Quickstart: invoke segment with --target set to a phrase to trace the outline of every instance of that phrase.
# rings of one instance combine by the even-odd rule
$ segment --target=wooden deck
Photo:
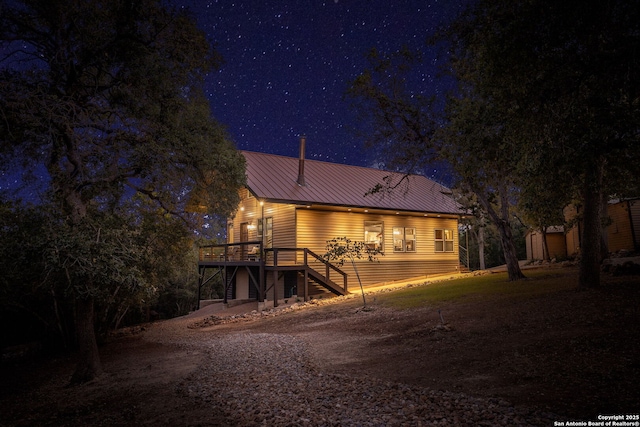
[[[348,293],[347,274],[336,266],[326,261],[320,256],[307,248],[265,248],[260,241],[203,246],[199,250],[199,273],[198,308],[201,297],[201,289],[209,281],[220,274],[225,285],[224,302],[227,302],[229,290],[238,271],[243,270],[247,272],[251,286],[255,288],[258,302],[264,301],[269,291],[277,295],[277,290],[273,288],[279,283],[280,275],[286,272],[295,272],[304,277],[302,294],[298,293],[306,302],[309,298],[309,283],[314,283],[337,295],[344,295]],[[268,282],[267,275],[271,275],[271,285],[267,287]],[[207,277],[208,270],[215,270],[211,275]],[[277,306],[277,297],[274,300],[274,306]]]

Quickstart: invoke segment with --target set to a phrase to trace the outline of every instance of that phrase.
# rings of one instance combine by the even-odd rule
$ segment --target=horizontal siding
[[[296,243],[295,230],[295,206],[290,204],[282,204],[266,202],[261,206],[260,201],[253,197],[247,197],[248,193],[245,189],[241,194],[242,199],[235,217],[232,219],[233,227],[233,242],[240,242],[240,236],[241,224],[245,222],[254,225],[249,231],[248,241],[257,241],[263,239],[258,234],[257,224],[259,219],[273,217],[273,247],[295,247]],[[284,254],[278,259],[284,261],[293,261],[293,254]]]
[[[295,224],[295,206],[290,204],[283,204],[265,203],[264,217],[273,217],[273,248],[280,248],[296,247]],[[295,253],[283,253],[278,255],[278,262],[293,262],[295,259]]]
[[[554,233],[547,235],[547,243],[550,255],[550,258],[558,258],[563,259],[567,257],[566,248],[566,244],[565,237],[563,233]]]
[[[607,232],[609,251],[612,252],[616,252],[622,250],[626,250],[630,251],[634,250],[628,206],[629,205],[625,202],[613,204],[608,206],[607,212],[611,223],[607,228],[608,234]]]
[[[564,233],[547,233],[547,243],[551,259],[556,258],[566,258],[567,254],[566,239]],[[540,260],[544,259],[544,252],[542,234],[539,232],[529,232],[526,237],[527,251],[527,259],[532,260]]]
[[[326,241],[338,237],[346,237],[352,240],[360,241],[364,240],[364,221],[382,221],[385,251],[383,256],[379,256],[377,263],[366,260],[357,260],[358,273],[365,285],[425,275],[456,271],[458,267],[458,243],[457,220],[432,217],[415,217],[400,215],[371,215],[355,213],[323,211],[301,208],[296,210],[297,228],[297,247],[306,247],[322,256],[326,251]],[[416,253],[393,252],[393,227],[412,227],[416,229]],[[454,253],[435,253],[434,233],[435,229],[454,229]],[[342,269],[349,274],[350,289],[358,285],[355,272],[352,266],[347,263]]]

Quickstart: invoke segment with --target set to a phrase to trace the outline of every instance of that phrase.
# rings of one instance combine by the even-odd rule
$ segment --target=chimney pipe
[[[305,156],[306,136],[302,135],[300,138],[300,146],[299,163],[299,167],[297,183],[301,186],[306,186],[304,174],[304,162]]]

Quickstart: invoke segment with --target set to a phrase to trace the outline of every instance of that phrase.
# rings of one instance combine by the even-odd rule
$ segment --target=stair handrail
[[[303,265],[308,268],[312,268],[308,262],[308,254],[309,254],[318,261],[325,265],[325,277],[327,280],[331,280],[330,274],[332,270],[342,275],[343,283],[342,288],[346,294],[348,291],[348,283],[347,278],[348,274],[313,251],[307,248],[286,248],[280,247],[276,248],[265,248],[265,252],[273,252],[273,266],[278,267],[278,252],[303,252]]]
[[[325,273],[326,271],[325,277],[329,280],[331,280],[330,275],[330,269],[332,269],[338,273],[343,276],[343,288],[346,295],[347,291],[347,278],[348,274],[336,266],[331,263],[323,257],[317,254],[311,250],[305,247],[305,265],[309,266],[308,265],[307,260],[307,254],[309,254],[317,260],[324,264],[325,264]]]

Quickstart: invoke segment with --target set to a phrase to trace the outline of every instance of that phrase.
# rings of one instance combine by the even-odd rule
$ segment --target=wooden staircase
[[[306,268],[308,277],[312,283],[317,285],[317,287],[323,288],[328,291],[338,296],[346,295],[348,292],[344,288],[312,268],[307,266]]]
[[[294,270],[308,279],[305,285],[308,291],[309,286],[317,286],[339,296],[348,294],[347,285],[347,274],[343,271],[320,256],[307,248],[270,248],[265,251],[273,254],[271,258],[273,260],[270,268],[277,271]],[[285,252],[298,252],[297,262],[292,265],[288,263],[280,264],[278,255]],[[331,276],[332,273],[342,275],[342,285],[335,281]],[[301,295],[307,294],[299,289],[297,295]],[[313,266],[309,262],[313,260]],[[324,272],[320,271],[324,268]]]

